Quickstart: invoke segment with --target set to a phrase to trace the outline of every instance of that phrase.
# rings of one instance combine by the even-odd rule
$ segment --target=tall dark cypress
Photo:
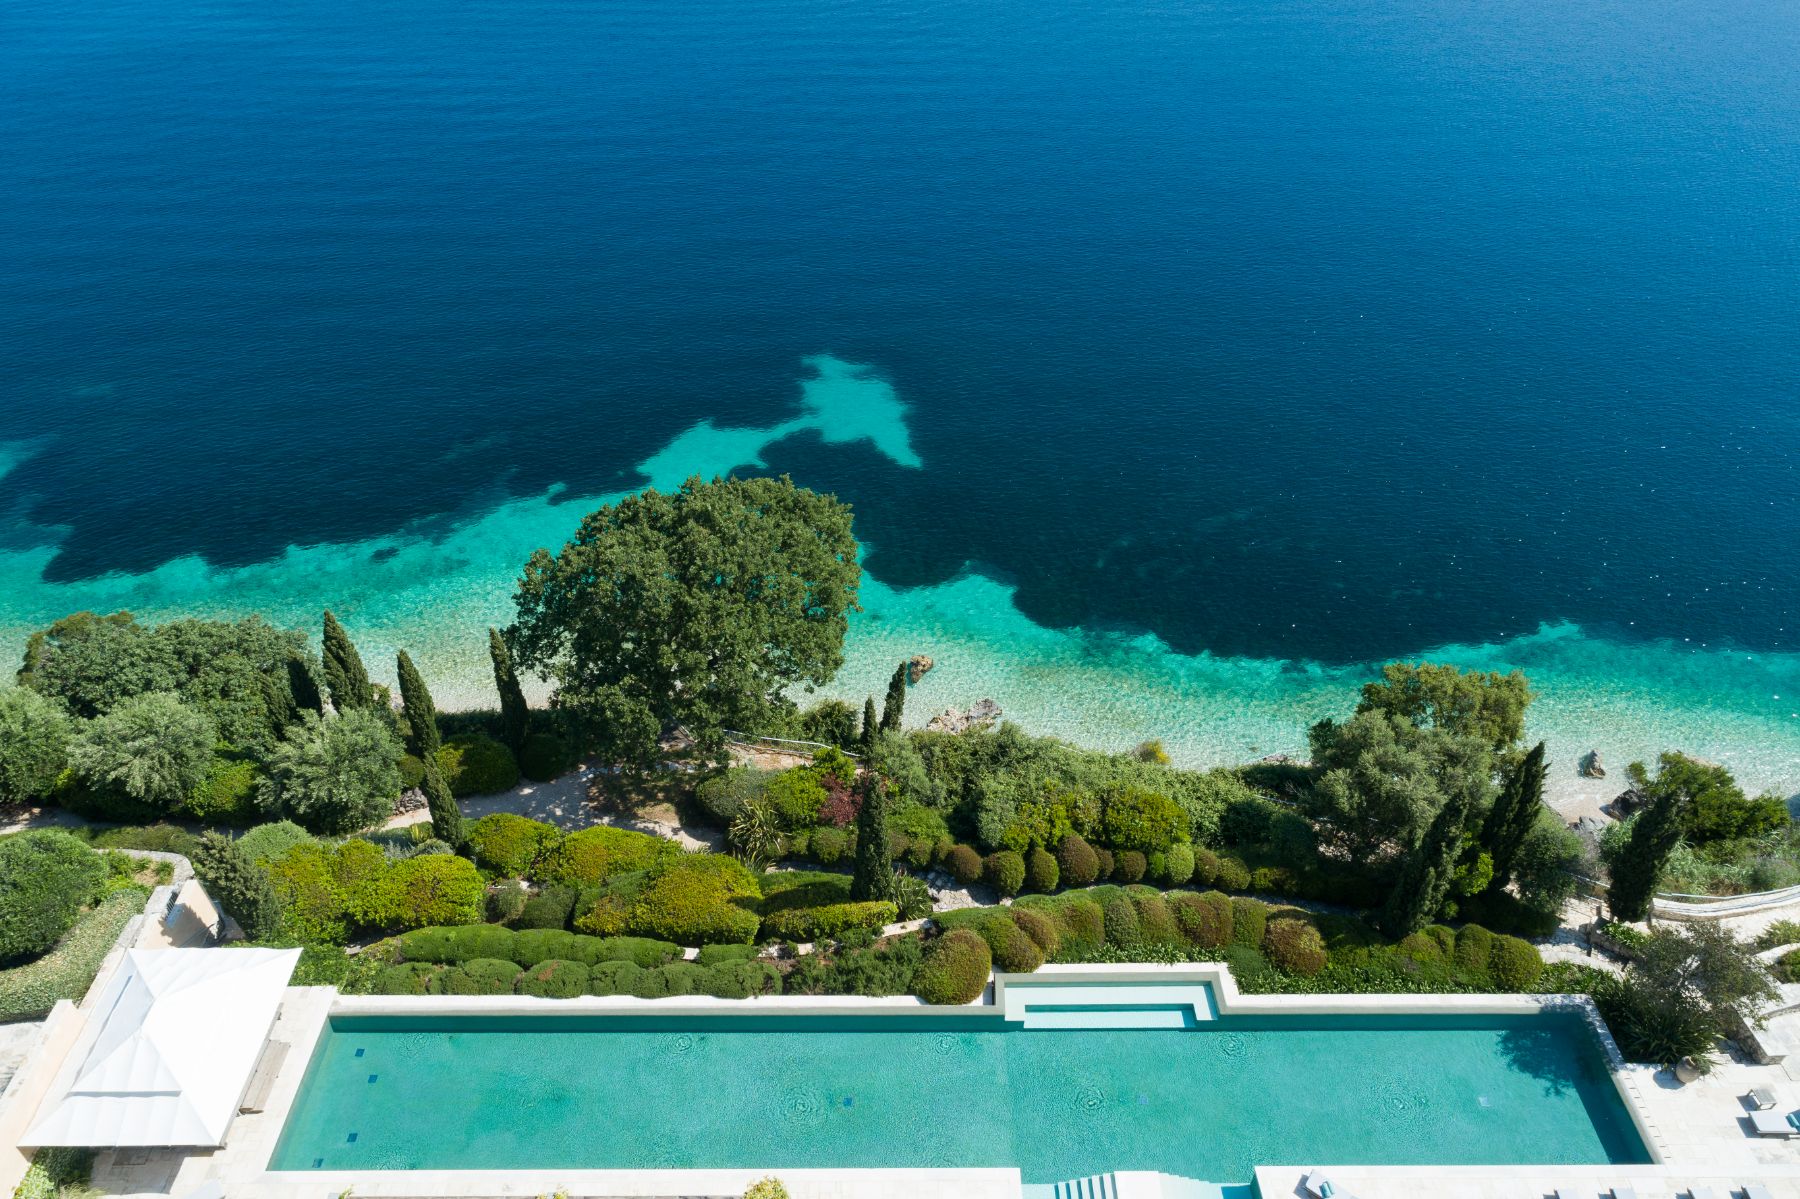
[[[1504,890],[1512,880],[1519,852],[1536,821],[1542,804],[1542,792],[1546,771],[1546,745],[1541,741],[1531,750],[1507,779],[1504,790],[1491,809],[1481,831],[1480,844],[1489,854],[1494,868],[1487,891],[1496,893]]]
[[[1404,864],[1401,874],[1382,911],[1378,921],[1384,933],[1396,940],[1419,931],[1429,924],[1443,904],[1454,876],[1462,844],[1463,831],[1473,807],[1473,793],[1459,787],[1434,818],[1425,835]]]
[[[1607,906],[1614,921],[1633,922],[1647,919],[1652,912],[1654,892],[1669,854],[1680,840],[1687,801],[1686,795],[1673,787],[1655,795],[1650,804],[1638,817],[1628,840],[1612,864]]]
[[[436,720],[435,705],[423,679],[406,651],[400,650],[397,656],[397,676],[408,728],[407,745],[408,751],[423,760],[430,760],[435,756],[442,742]]]
[[[851,892],[852,901],[893,900],[895,888],[893,868],[889,857],[886,788],[871,774],[864,774],[861,787],[862,800],[856,823],[857,837]]]
[[[322,655],[326,680],[333,705],[339,712],[355,709],[368,709],[374,706],[373,689],[359,654],[349,636],[330,611],[324,613],[322,644]]]
[[[323,714],[324,700],[317,681],[308,663],[300,653],[294,653],[289,656],[286,663],[286,670],[289,690],[298,709]]]
[[[900,731],[902,724],[909,665],[906,661],[902,661],[891,678],[883,704],[880,728],[884,731]]]
[[[878,720],[872,696],[865,697],[859,741],[861,750],[865,754],[872,750],[875,737],[878,730]]]
[[[522,753],[524,743],[530,732],[530,711],[510,656],[510,652],[499,630],[489,628],[489,644],[496,686],[499,696],[503,730],[503,738],[516,755]]]
[[[268,873],[249,858],[232,839],[215,832],[205,832],[192,856],[192,864],[202,885],[219,906],[236,921],[250,940],[259,940],[275,934],[280,918],[280,902]]]
[[[427,802],[434,838],[458,849],[465,843],[463,818],[459,806],[441,772],[434,757],[425,757],[422,787]]]

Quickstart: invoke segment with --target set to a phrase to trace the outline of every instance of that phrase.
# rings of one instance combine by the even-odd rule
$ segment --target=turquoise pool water
[[[1528,1017],[1221,1020],[1173,1030],[1026,1030],[991,1017],[745,1016],[541,1017],[337,1017],[323,1035],[272,1161],[277,1170],[597,1168],[1019,1167],[1026,1182],[1048,1182],[1117,1169],[1159,1170],[1214,1181],[1247,1181],[1258,1162],[1452,1164],[1645,1162],[1649,1159],[1608,1077],[1598,1044],[1576,1017],[1548,1014]]]

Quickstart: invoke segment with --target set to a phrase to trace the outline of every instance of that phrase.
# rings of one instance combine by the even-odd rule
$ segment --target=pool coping
[[[1004,1022],[1006,990],[1051,984],[1206,984],[1212,988],[1219,1016],[1392,1015],[1533,1015],[1556,1011],[1577,1012],[1599,1039],[1618,1093],[1651,1159],[1650,1170],[1665,1163],[1664,1141],[1641,1100],[1635,1078],[1588,996],[1484,994],[1376,995],[1246,995],[1224,963],[1047,965],[1033,974],[996,974],[982,998],[963,1006],[929,1006],[911,996],[773,996],[742,1000],[700,996],[656,999],[619,996],[548,999],[520,996],[354,996],[332,993],[330,1002],[304,1004],[304,1017],[285,1030],[291,1049],[258,1125],[258,1133],[233,1171],[260,1196],[331,1196],[348,1189],[371,1199],[534,1196],[565,1190],[572,1196],[737,1196],[767,1170],[429,1170],[293,1171],[268,1168],[313,1057],[332,1016],[549,1016],[779,1014],[784,1016],[849,1015],[965,1020],[973,1016]],[[956,1196],[971,1199],[1018,1199],[1023,1183],[1018,1169],[797,1169],[780,1171],[794,1195],[884,1199],[888,1196]],[[1552,1164],[1514,1167],[1522,1178],[1556,1166]]]

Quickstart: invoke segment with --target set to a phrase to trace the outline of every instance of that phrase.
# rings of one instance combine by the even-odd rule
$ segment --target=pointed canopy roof
[[[300,950],[210,949],[130,950],[100,996],[37,1118],[19,1144],[29,1147],[213,1146],[221,1143],[264,1045]]]

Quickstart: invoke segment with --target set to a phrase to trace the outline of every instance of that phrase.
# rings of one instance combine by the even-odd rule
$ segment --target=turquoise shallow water
[[[980,1018],[756,1017],[336,1018],[320,1043],[271,1165],[279,1170],[604,1168],[1018,1167],[1027,1182],[1048,1182],[1116,1169],[1151,1169],[1219,1182],[1246,1181],[1258,1163],[1505,1164],[1648,1161],[1587,1028],[1567,1015],[1520,1017],[1220,1021],[1180,1030],[1021,1030]]]

